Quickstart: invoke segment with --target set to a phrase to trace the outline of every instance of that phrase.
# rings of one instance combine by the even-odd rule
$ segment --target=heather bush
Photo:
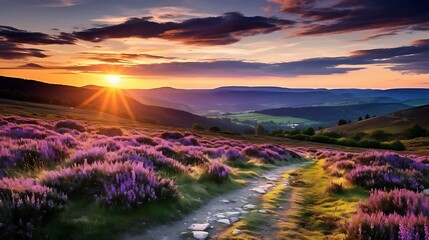
[[[152,146],[156,146],[157,144],[153,139],[147,136],[141,136],[143,135],[139,136],[135,138],[136,142],[138,142],[138,143]]]
[[[214,159],[218,158],[222,158],[224,156],[226,152],[224,148],[218,147],[220,148],[205,148],[203,149],[203,153],[207,155],[210,158]]]
[[[58,131],[61,129],[69,129],[76,130],[80,132],[84,132],[86,130],[84,126],[83,125],[71,120],[61,120],[56,123],[54,127],[55,127],[56,131]]]
[[[123,134],[123,133],[122,129],[115,127],[101,127],[97,129],[97,134],[113,137],[116,136],[122,136]]]
[[[402,216],[404,216],[410,213],[417,215],[421,214],[429,218],[429,198],[425,197],[422,193],[418,193],[404,189],[394,189],[394,190],[387,192],[379,190],[375,190],[371,192],[370,197],[364,202],[359,204],[359,208],[363,213],[372,214],[379,212],[386,214],[396,213]]]
[[[103,189],[104,191],[103,196],[99,196],[98,199],[102,205],[109,206],[117,206],[125,208],[133,208],[138,207],[147,202],[151,202],[161,200],[170,200],[175,198],[179,195],[177,189],[173,182],[169,179],[162,179],[149,171],[142,171],[141,169],[137,171],[134,169],[130,172],[122,172],[118,173],[113,177],[106,179],[103,184]]]
[[[162,133],[161,133],[160,137],[163,139],[180,139],[185,137],[182,133],[175,131],[166,131]]]
[[[42,185],[36,179],[28,178],[4,178],[0,180],[0,239],[33,239],[35,230],[48,221],[53,215],[53,214],[62,209],[67,198],[67,196],[52,189]]]
[[[74,163],[79,164],[83,164],[85,161],[90,164],[97,161],[101,161],[105,160],[107,152],[105,148],[98,147],[96,148],[92,148],[88,150],[79,150],[74,153],[71,157],[71,162]]]
[[[429,219],[427,216],[410,214],[410,213],[404,216],[394,213],[386,215],[382,211],[374,214],[369,214],[361,212],[356,213],[351,220],[345,227],[346,239],[350,240],[385,239],[400,240],[425,240],[429,238]]]
[[[79,192],[87,195],[97,194],[96,198],[103,204],[109,206],[124,204],[122,207],[128,208],[141,205],[141,203],[149,201],[157,200],[168,197],[175,197],[177,193],[175,186],[170,180],[160,178],[153,172],[148,169],[140,162],[133,162],[127,161],[125,162],[96,162],[92,164],[85,163],[82,165],[76,165],[56,171],[46,172],[43,181],[46,185],[51,186],[71,194]],[[153,194],[145,196],[147,193]]]
[[[347,173],[345,176],[348,180],[355,184],[359,185],[368,189],[381,189],[390,190],[396,188],[404,188],[409,189],[415,191],[419,191],[424,188],[422,184],[423,177],[421,172],[414,170],[405,170],[393,168],[389,166],[359,166]]]
[[[349,171],[350,171],[356,167],[356,165],[354,161],[350,160],[340,160],[335,162],[335,166],[336,168],[344,170],[348,172]]]
[[[229,148],[225,153],[225,156],[228,161],[233,161],[243,159],[245,159],[245,156],[238,150],[233,148]]]
[[[17,139],[42,139],[46,138],[48,130],[44,129],[39,129],[32,125],[22,125],[20,126],[11,126],[4,128],[0,131],[0,136],[5,136]]]
[[[177,156],[176,157],[178,161],[185,165],[200,165],[205,163],[208,161],[204,155],[204,154],[201,148],[199,147],[186,146],[182,146],[179,150],[178,148]]]
[[[182,138],[178,140],[182,145],[189,146],[200,146],[200,144],[197,139],[193,136],[188,136],[183,138]]]
[[[218,161],[212,161],[212,162],[206,165],[206,171],[209,177],[216,181],[220,182],[226,180],[229,176],[231,173],[231,169],[226,165]]]

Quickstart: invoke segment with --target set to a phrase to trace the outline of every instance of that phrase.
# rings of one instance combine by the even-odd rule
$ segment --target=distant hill
[[[417,124],[429,130],[429,105],[425,105],[388,114],[349,124],[334,127],[329,129],[332,130],[346,133],[351,132],[358,132],[356,131],[368,132],[379,129],[384,130],[390,133],[400,133],[416,124]]]
[[[389,113],[406,109],[411,107],[406,105],[397,103],[371,103],[367,104],[363,104],[344,106],[321,106],[309,107],[287,108],[283,108],[269,109],[255,112],[257,113],[274,116],[292,117],[308,119],[311,120],[324,123],[326,125],[333,124],[337,123],[339,119],[343,119],[347,120],[356,121],[360,117],[364,117],[367,113],[371,116],[376,115],[383,115]]]
[[[146,89],[126,90],[135,96],[139,96],[143,98],[152,98],[181,105],[180,109],[186,110],[196,114],[204,115],[208,115],[228,113],[238,113],[256,111],[268,109],[288,107],[334,106],[343,106],[374,103],[401,103],[406,105],[415,106],[422,105],[429,101],[429,89],[393,89],[385,90],[363,89],[315,89],[297,88],[297,89],[277,87],[253,87],[228,86],[212,89],[177,89],[168,87],[153,89]]]
[[[214,125],[218,126],[226,130],[231,130],[235,128],[229,123],[214,119],[210,119],[187,112],[179,110],[143,104],[136,100],[128,96],[121,97],[120,91],[111,89],[91,87],[74,87],[70,86],[44,83],[32,80],[26,80],[17,78],[3,77],[0,76],[0,98],[27,101],[39,103],[48,103],[56,105],[61,105],[93,109],[123,117],[131,118],[130,111],[136,120],[144,122],[151,122],[164,125],[180,127],[189,127],[194,123],[199,123],[206,127]],[[87,100],[92,99],[92,101]]]

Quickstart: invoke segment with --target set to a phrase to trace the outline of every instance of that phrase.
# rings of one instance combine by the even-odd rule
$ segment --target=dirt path
[[[167,225],[160,225],[150,229],[145,234],[134,236],[124,236],[123,240],[175,240],[194,239],[192,235],[192,231],[187,228],[194,224],[201,224],[208,223],[209,227],[204,231],[209,233],[209,236],[213,236],[218,233],[223,231],[230,225],[226,224],[238,220],[252,210],[258,210],[255,205],[260,203],[261,199],[261,193],[270,187],[270,183],[279,179],[284,172],[293,169],[303,166],[308,163],[299,163],[280,167],[265,173],[260,179],[255,179],[243,188],[226,193],[213,199],[193,212],[183,217],[182,219]],[[218,222],[219,220],[227,223]],[[183,235],[186,231],[187,235]]]

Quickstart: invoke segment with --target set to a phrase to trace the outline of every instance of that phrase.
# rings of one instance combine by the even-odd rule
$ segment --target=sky
[[[0,0],[0,75],[39,80],[45,82],[78,86],[93,85],[107,86],[116,84],[119,88],[154,88],[159,87],[192,88],[213,88],[223,86],[277,86],[295,88],[429,88],[429,1],[423,0],[210,0],[130,0],[115,1],[94,0]]]

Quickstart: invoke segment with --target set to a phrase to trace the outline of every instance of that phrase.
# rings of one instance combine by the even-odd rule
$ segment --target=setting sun
[[[110,75],[106,76],[106,78],[107,82],[111,85],[116,85],[120,83],[121,79],[121,77],[117,75]]]

